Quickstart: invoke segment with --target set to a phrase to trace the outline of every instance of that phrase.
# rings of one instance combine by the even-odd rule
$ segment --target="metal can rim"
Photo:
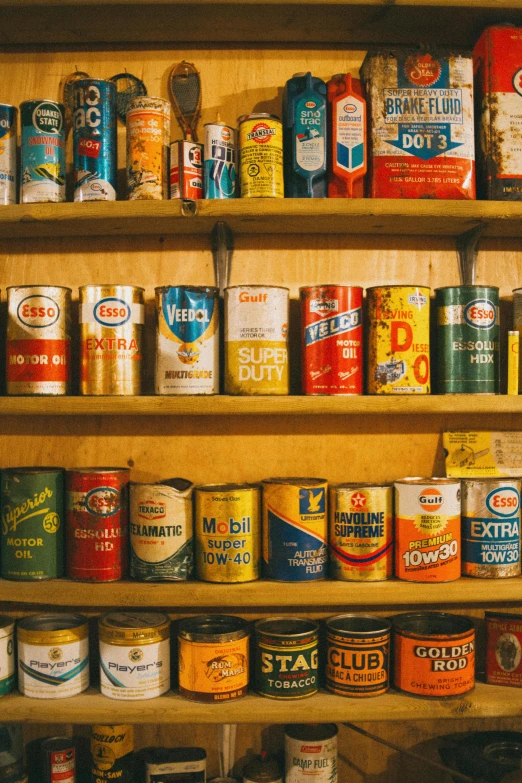
[[[200,491],[203,492],[218,492],[241,491],[247,491],[260,490],[261,488],[260,484],[256,483],[232,483],[228,484],[213,484],[197,485],[195,488],[196,492]]]
[[[237,641],[250,636],[248,621],[236,616],[230,615],[201,615],[181,620],[178,627],[178,637],[186,641],[208,643],[221,643]],[[231,626],[231,630],[211,633],[197,630],[198,625],[203,627],[205,623],[219,623],[220,620],[225,621]]]
[[[240,115],[237,120],[238,125],[249,120],[264,119],[268,119],[277,123],[282,124],[281,118],[276,115],[270,113],[262,112],[257,113],[253,113]]]
[[[12,285],[6,287],[6,291],[13,290],[19,290],[39,288],[52,289],[57,289],[61,291],[67,291],[72,292],[72,288],[58,285],[34,284],[22,285]]]
[[[224,291],[229,291],[241,289],[274,289],[286,291],[290,291],[289,287],[273,285],[252,284],[252,285],[245,284],[243,285],[239,285],[229,286],[225,287]]]
[[[436,294],[438,291],[455,290],[470,291],[474,291],[478,289],[492,289],[498,292],[501,290],[498,286],[494,286],[477,284],[478,285],[464,285],[444,286],[433,289]]]
[[[104,613],[98,620],[99,640],[115,646],[125,646],[134,645],[138,647],[156,643],[170,639],[170,619],[167,615],[157,612],[144,613],[140,612],[113,612]],[[122,617],[126,615],[138,618],[147,617],[147,621],[142,620],[142,625],[129,626],[121,625],[107,625],[107,619],[116,615]],[[151,621],[153,617],[158,621],[154,625]],[[148,634],[141,639],[140,634]]]
[[[25,105],[32,103],[50,103],[58,106],[65,111],[65,107],[63,103],[50,98],[36,98],[34,99],[29,99],[23,101],[19,104],[20,108]]]
[[[338,733],[338,726],[334,723],[327,723],[325,724],[285,724],[284,729],[285,736],[295,740],[310,740],[311,738],[304,736],[306,733],[303,729],[315,728],[320,729],[314,733],[326,735],[323,737],[314,737],[313,740],[318,741],[324,741],[335,738]],[[324,728],[324,732],[319,730]]]
[[[75,642],[88,638],[88,619],[81,614],[67,614],[49,613],[47,614],[33,615],[17,620],[17,638],[19,642],[44,646],[54,644],[62,644]],[[52,628],[41,628],[46,624],[57,626]]]
[[[313,289],[318,288],[340,288],[353,290],[357,290],[364,291],[364,288],[362,286],[354,285],[343,283],[319,283],[315,284],[306,286],[302,286],[298,288],[299,293]]]
[[[128,284],[101,283],[100,283],[89,284],[83,285],[78,288],[79,292],[85,291],[90,289],[103,288],[115,288],[126,289],[134,291],[139,291],[144,292],[145,288],[139,286],[135,286]]]
[[[340,635],[344,635],[352,637],[359,637],[363,638],[378,635],[390,634],[392,627],[392,622],[388,619],[365,613],[344,613],[325,619],[326,629]],[[335,623],[342,621],[371,620],[376,628],[365,630],[360,630],[353,628],[347,628],[335,627]]]
[[[208,122],[204,124],[204,128],[211,126],[216,126],[228,128],[230,130],[236,131],[236,128],[232,126],[227,125],[226,123],[221,121],[216,120],[212,122]]]
[[[130,468],[120,467],[93,467],[91,468],[88,467],[84,468],[78,468],[68,469],[65,471],[69,474],[87,473],[92,474],[117,473],[122,472],[130,474]]]
[[[447,640],[448,636],[455,637],[466,636],[475,631],[475,625],[469,617],[443,612],[422,612],[418,611],[395,615],[392,619],[392,625],[393,631],[407,637],[417,639],[428,639]],[[423,624],[427,630],[422,630]]]
[[[394,485],[419,485],[423,484],[434,485],[460,485],[462,480],[446,477],[406,477],[394,481]]]
[[[1,471],[2,474],[18,474],[51,473],[56,474],[60,473],[65,472],[66,469],[62,467],[46,466],[41,467],[37,467],[27,466],[29,467],[13,468],[2,468]]]
[[[262,635],[272,637],[279,637],[282,639],[289,639],[287,638],[297,639],[308,636],[311,634],[318,634],[320,627],[319,623],[309,618],[278,616],[263,618],[255,622],[255,631],[256,635]],[[263,629],[262,626],[270,623],[286,623],[307,624],[310,626],[306,631],[296,632],[271,631]]]
[[[329,486],[330,489],[348,489],[346,490],[355,489],[384,489],[393,488],[393,482],[378,484],[370,482],[342,482],[338,483],[330,483]]]
[[[69,750],[75,747],[74,738],[69,738],[56,736],[54,737],[49,737],[42,740],[41,749],[44,750],[51,750],[62,751]]]
[[[116,83],[110,79],[100,79],[92,77],[84,77],[84,78],[73,81],[73,89],[78,85],[86,83],[90,83],[103,84],[110,85],[116,89]]]
[[[18,107],[15,105],[10,104],[6,103],[0,103],[0,108],[7,108],[12,109],[16,112],[18,112]]]
[[[270,477],[272,478],[263,479],[261,482],[262,485],[266,484],[283,485],[287,484],[291,486],[307,488],[310,486],[315,487],[321,484],[328,484],[328,479],[312,477]]]
[[[158,286],[154,288],[155,294],[163,293],[167,290],[176,289],[182,289],[186,291],[197,292],[211,293],[219,296],[219,288],[212,286],[181,285],[166,285],[164,286]]]
[[[431,287],[421,284],[422,285],[410,283],[412,284],[396,285],[382,285],[372,286],[365,289],[368,294],[368,292],[383,289],[381,290],[396,289],[417,288],[424,289],[430,291],[432,290]]]
[[[8,637],[14,634],[15,624],[15,619],[6,615],[0,615],[0,638]]]

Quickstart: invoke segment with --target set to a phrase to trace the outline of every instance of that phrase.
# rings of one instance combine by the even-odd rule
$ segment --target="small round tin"
[[[273,617],[257,621],[255,625],[255,667],[254,674],[256,691],[263,696],[276,699],[299,699],[317,693],[319,684],[318,677],[319,624],[307,618],[285,617]]]
[[[391,624],[389,620],[367,614],[354,614],[336,615],[326,620],[327,655],[326,672],[326,686],[328,690],[343,696],[360,697],[378,696],[389,689],[389,671]]]

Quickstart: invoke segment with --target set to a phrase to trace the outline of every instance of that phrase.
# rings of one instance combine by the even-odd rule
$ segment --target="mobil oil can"
[[[328,166],[328,198],[359,198],[365,196],[365,175],[367,171],[367,121],[366,104],[360,79],[352,79],[351,74],[337,74],[327,84],[329,145]]]
[[[297,73],[286,83],[283,98],[283,137],[285,197],[302,198],[327,197],[327,121],[326,84],[320,79],[308,73]]]

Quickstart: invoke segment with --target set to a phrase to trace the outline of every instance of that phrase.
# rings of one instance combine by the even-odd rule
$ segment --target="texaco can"
[[[518,479],[488,479],[470,479],[462,481],[462,574],[469,576],[488,578],[497,578],[517,576],[521,575],[520,497],[522,480]]]
[[[391,622],[387,619],[365,614],[345,614],[329,618],[326,622],[327,652],[326,673],[326,688],[339,695],[353,697],[367,697],[376,696],[386,692],[389,687],[390,641],[391,631]]]
[[[289,393],[288,342],[289,302],[289,289],[281,287],[255,285],[230,287],[225,290],[225,393],[230,394],[258,395],[285,395]]]
[[[302,389],[305,394],[314,395],[341,395],[362,394],[363,378],[363,358],[362,297],[363,289],[359,287],[334,285],[321,285],[300,288],[302,341]]]
[[[391,485],[353,484],[331,485],[329,495],[329,530],[330,574],[334,579],[352,581],[378,581],[391,578],[393,570],[393,489]]]
[[[319,683],[319,624],[307,618],[285,617],[271,617],[255,622],[255,664],[254,675],[256,692],[263,696],[275,699],[299,699],[318,693]]]
[[[193,535],[192,482],[182,478],[174,478],[151,484],[131,483],[130,488],[130,576],[140,581],[174,581],[187,580],[192,575],[193,565]]]
[[[147,199],[152,200],[169,199],[169,165],[168,160],[170,137],[170,119],[171,105],[166,99],[144,96],[140,96],[131,100],[127,107],[126,121],[127,131],[127,183],[129,200]]]
[[[337,766],[337,737],[338,729],[335,724],[294,724],[285,726],[285,783],[338,783]]]
[[[225,484],[223,485],[204,485],[195,489],[195,554],[196,576],[205,581],[226,583],[249,582],[259,578],[260,543],[261,533],[261,490],[258,484]]]
[[[15,688],[15,657],[14,640],[15,626],[13,618],[6,616],[0,616],[0,697],[9,693]],[[2,765],[0,759],[0,780],[2,780]]]
[[[178,199],[198,200],[203,198],[203,145],[188,140],[179,140],[171,143],[170,148],[170,199]]]
[[[18,111],[16,107],[6,104],[0,104],[0,205],[16,204],[17,184],[17,117]]]
[[[94,582],[108,582],[120,579],[126,575],[127,565],[128,530],[128,498],[129,468],[83,468],[67,472],[66,510],[67,576],[75,580]]]
[[[142,342],[144,318],[143,288],[124,285],[87,285],[80,288],[81,371],[80,392],[84,395],[139,395],[141,390]]]
[[[265,113],[242,115],[238,118],[240,187],[241,197],[284,197],[283,166],[283,133],[282,124],[279,118],[273,115]]]
[[[51,737],[43,740],[40,749],[43,777],[44,783],[76,783],[77,777],[77,756],[74,738]]]
[[[157,394],[219,394],[219,292],[217,288],[193,286],[167,286],[155,288],[157,317],[155,389]]]
[[[71,289],[58,286],[12,286],[7,289],[8,311],[6,354],[7,395],[64,395],[70,392],[71,376]]]
[[[430,393],[430,288],[415,286],[379,286],[367,289],[369,327],[368,340],[368,375],[367,382],[369,394],[425,394]]]
[[[88,78],[75,81],[73,85],[74,109],[73,151],[74,179],[75,183],[74,202],[95,201],[116,201],[117,159],[117,123],[116,106],[117,88],[114,82]]]
[[[395,482],[395,575],[401,579],[420,582],[443,582],[457,580],[461,574],[461,496],[460,481],[446,478],[408,478]]]
[[[66,198],[65,188],[66,168],[65,108],[62,104],[51,100],[24,101],[20,106],[21,120],[21,178],[20,203],[55,202],[64,202]]]
[[[522,615],[507,613],[485,611],[486,637],[486,680],[488,684],[516,687],[522,687]]]
[[[95,725],[91,726],[90,744],[91,758],[91,777],[92,783],[105,783],[105,781],[117,781],[117,783],[134,783],[134,726],[125,724],[113,725]]]

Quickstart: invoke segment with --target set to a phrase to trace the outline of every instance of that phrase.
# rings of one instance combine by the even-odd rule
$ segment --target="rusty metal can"
[[[337,742],[338,729],[336,724],[293,724],[285,726],[285,783],[338,783]]]
[[[70,360],[71,332],[71,289],[59,286],[13,286],[7,288],[8,313],[6,355],[6,389],[8,395],[64,395],[70,392],[71,372]]]
[[[486,611],[485,615],[486,635],[486,682],[495,685],[502,685],[514,687],[522,687],[522,615]]]
[[[105,783],[105,781],[117,781],[117,783],[134,783],[134,726],[125,724],[115,725],[101,725],[97,724],[91,726],[90,742],[91,762],[91,777],[92,783]]]
[[[394,658],[394,687],[408,694],[428,698],[449,698],[463,695],[474,688],[475,680],[475,628],[473,622],[467,617],[440,612],[413,612],[395,616],[392,621]]]
[[[77,777],[77,766],[76,749],[73,738],[52,737],[43,740],[40,749],[43,777],[44,783],[76,783]]]
[[[329,618],[326,622],[326,685],[327,689],[342,696],[357,697],[368,697],[380,695],[389,689],[389,673],[391,622],[387,619],[365,614],[344,614]]]
[[[80,392],[84,395],[139,395],[141,390],[142,341],[144,318],[143,288],[125,285],[88,285],[80,287],[81,369]]]
[[[401,579],[420,582],[443,582],[457,580],[461,574],[461,494],[460,481],[446,478],[406,478],[395,483],[395,575]]]
[[[128,500],[129,468],[84,468],[66,472],[66,524],[67,576],[80,581],[107,582],[119,580],[126,575],[128,551]]]
[[[350,581],[378,581],[391,578],[393,569],[393,489],[391,485],[378,485],[354,483],[331,485],[329,495],[329,536],[330,570],[331,576],[336,579]]]
[[[160,200],[169,198],[169,166],[170,118],[171,106],[169,101],[159,98],[139,95],[128,103],[126,116],[127,138],[127,187],[129,200]]]
[[[187,140],[173,141],[170,146],[170,199],[178,199],[198,200],[203,198],[203,145]]]
[[[240,191],[242,197],[284,197],[283,164],[283,130],[281,120],[274,115],[266,113],[256,113],[241,116],[238,119]]]
[[[256,692],[263,696],[275,699],[301,699],[317,693],[319,685],[319,624],[310,619],[293,617],[271,617],[255,622],[255,666],[254,675]]]
[[[343,395],[362,394],[363,363],[362,295],[363,289],[359,287],[334,285],[320,285],[300,288],[302,341],[302,388],[304,393],[310,395]]]
[[[368,368],[367,389],[369,394],[430,394],[430,289],[422,286],[379,286],[367,289],[369,329],[368,338]]]

